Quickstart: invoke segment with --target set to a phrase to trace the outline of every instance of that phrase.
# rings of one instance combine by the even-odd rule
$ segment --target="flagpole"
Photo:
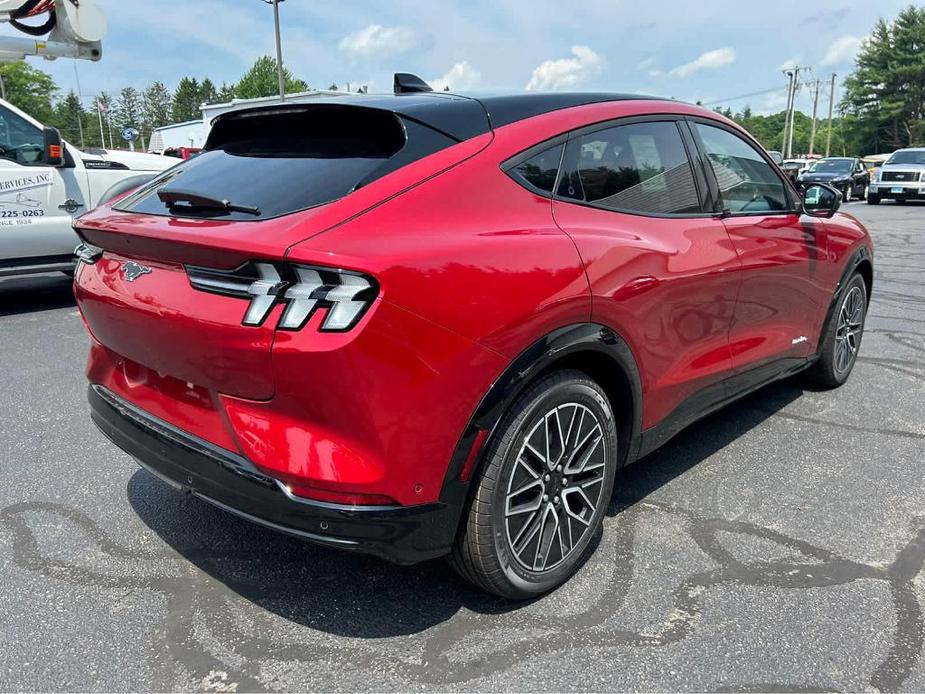
[[[102,112],[101,105],[99,100],[97,100],[96,103],[98,114],[101,139],[101,146],[104,150],[106,146],[104,131],[103,128]]]

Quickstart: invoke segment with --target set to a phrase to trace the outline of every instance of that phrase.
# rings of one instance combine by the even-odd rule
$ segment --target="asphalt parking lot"
[[[0,658],[0,690],[502,690],[925,690],[925,570],[925,206],[851,203],[846,208],[868,224],[876,244],[874,294],[859,362],[847,386],[835,392],[808,392],[797,379],[772,386],[690,428],[661,450],[621,473],[598,551],[574,580],[544,600],[514,605],[471,589],[440,561],[407,568],[311,546],[248,524],[174,491],[148,474],[98,434],[88,419],[83,371],[87,340],[66,279],[43,277],[0,281]]]

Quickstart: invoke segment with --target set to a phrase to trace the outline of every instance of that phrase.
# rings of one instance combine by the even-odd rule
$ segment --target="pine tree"
[[[884,151],[925,141],[925,8],[910,6],[901,12],[893,23],[880,18],[856,58],[856,68],[845,80],[845,95],[840,110],[848,117],[855,135],[868,151]]]
[[[201,119],[201,86],[195,78],[183,77],[179,82],[173,98],[172,113],[172,118],[175,123]]]
[[[224,103],[232,101],[235,97],[234,85],[228,85],[223,82],[221,87],[218,91],[216,102],[219,103]]]
[[[120,129],[128,127],[139,128],[142,126],[144,116],[143,103],[142,97],[134,87],[126,87],[121,90],[115,103],[112,116],[114,125]]]
[[[243,76],[234,89],[237,98],[247,99],[279,95],[277,64],[274,58],[266,56],[257,59],[248,72]],[[284,80],[286,93],[292,93],[306,91],[309,86],[302,80],[294,77],[288,69],[284,67]]]
[[[145,90],[143,97],[143,121],[146,132],[169,123],[171,119],[172,98],[170,92],[162,82],[156,81]]]
[[[213,82],[208,77],[202,80],[200,87],[200,94],[199,96],[200,104],[207,104],[218,103],[218,92]]]
[[[57,128],[66,141],[84,147],[86,143],[85,127],[86,114],[81,104],[80,97],[71,89],[55,106],[51,119],[47,122]]]

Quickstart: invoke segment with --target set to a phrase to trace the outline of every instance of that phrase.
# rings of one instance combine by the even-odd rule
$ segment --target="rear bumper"
[[[192,494],[224,510],[261,525],[319,544],[372,554],[397,563],[410,564],[445,555],[452,545],[460,513],[458,508],[441,502],[416,506],[350,506],[299,499],[290,496],[281,484],[263,474],[245,458],[189,434],[123,400],[102,386],[91,385],[88,392],[92,419],[101,432],[151,472],[179,490]]]

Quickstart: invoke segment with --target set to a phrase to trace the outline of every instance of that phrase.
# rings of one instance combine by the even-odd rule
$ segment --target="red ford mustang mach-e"
[[[527,598],[552,589],[574,573],[594,545],[619,467],[646,455],[692,421],[769,382],[805,369],[820,385],[837,387],[850,375],[860,343],[872,280],[872,243],[859,221],[838,211],[839,193],[823,185],[809,185],[800,198],[761,146],[733,123],[703,108],[652,98],[591,93],[470,96],[417,91],[413,82],[399,80],[396,96],[342,98],[233,112],[217,118],[203,153],[171,169],[140,189],[81,217],[75,225],[84,242],[74,291],[92,338],[88,369],[92,417],[104,434],[162,479],[240,517],[316,542],[409,563],[445,555],[466,578],[499,595]]]

